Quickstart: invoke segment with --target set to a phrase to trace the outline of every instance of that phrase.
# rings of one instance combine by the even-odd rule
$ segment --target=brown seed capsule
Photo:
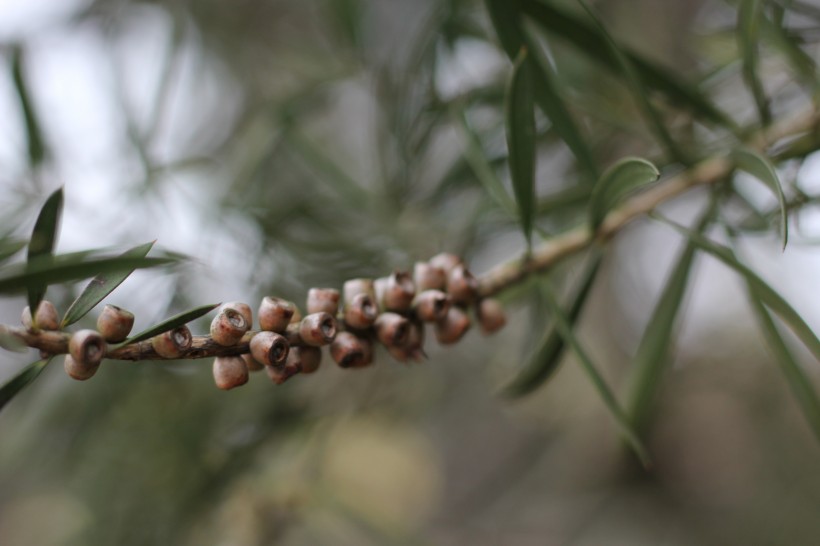
[[[71,355],[67,354],[64,361],[64,370],[70,377],[76,380],[83,381],[92,377],[97,371],[100,365],[99,363],[95,364],[81,364],[74,359]]]
[[[424,330],[424,325],[420,322],[411,320],[409,323],[407,339],[404,345],[400,347],[396,346],[387,346],[387,350],[394,358],[400,362],[406,362],[410,360],[418,362],[427,357],[423,350]]]
[[[446,315],[451,305],[451,298],[445,293],[439,290],[425,290],[416,297],[414,304],[416,315],[419,319],[425,322],[434,322],[443,319]]]
[[[247,367],[250,372],[259,371],[265,368],[265,366],[257,361],[248,353],[243,353],[241,356],[245,362]]]
[[[187,326],[183,325],[165,332],[151,338],[151,344],[155,352],[164,358],[172,359],[180,357],[190,349],[193,341],[191,333]]]
[[[29,305],[24,308],[21,319],[23,324],[26,329],[30,330],[35,327],[45,330],[59,330],[59,316],[53,304],[47,300],[42,300],[38,306],[34,322],[33,323]]]
[[[404,312],[410,309],[415,295],[415,286],[409,274],[405,272],[396,271],[384,280],[381,279],[377,280],[376,288],[379,299],[380,305],[384,310]]]
[[[267,366],[275,366],[282,367],[287,358],[290,347],[285,337],[278,333],[266,331],[261,331],[253,336],[250,342],[250,348],[251,354],[255,360]]]
[[[459,307],[453,306],[448,312],[447,316],[442,320],[437,322],[435,326],[436,337],[440,344],[445,345],[456,343],[469,330],[470,324],[470,320],[467,314]]]
[[[344,314],[344,320],[347,326],[354,329],[366,329],[373,325],[378,315],[378,308],[371,296],[365,293],[361,293],[354,296],[349,303],[345,303]]]
[[[218,344],[224,346],[232,346],[237,344],[248,330],[250,326],[243,315],[235,309],[228,307],[224,307],[213,320],[210,327],[210,334],[213,340]]]
[[[133,327],[134,321],[134,317],[133,313],[114,305],[105,305],[97,320],[97,329],[107,342],[117,343],[125,340]]]
[[[293,367],[299,369],[301,373],[308,374],[316,372],[320,366],[322,355],[321,349],[317,347],[303,346],[299,347],[292,347],[290,351],[286,365],[286,369]]]
[[[450,253],[443,252],[433,257],[429,260],[429,264],[440,269],[448,276],[453,268],[463,263],[462,259],[458,256]]]
[[[327,313],[335,317],[338,313],[340,294],[338,290],[331,288],[311,288],[308,292],[306,306],[306,310],[308,314],[323,312]]]
[[[445,290],[447,277],[444,270],[427,262],[417,262],[414,267],[414,273],[413,278],[418,291],[433,290]]]
[[[260,305],[258,312],[259,325],[261,330],[283,333],[294,316],[298,311],[293,303],[279,298],[264,297]]]
[[[333,359],[341,368],[358,368],[366,366],[372,363],[372,345],[370,340],[359,337],[349,332],[340,332],[336,337],[330,347],[330,352]]]
[[[502,306],[498,300],[491,298],[485,298],[480,301],[476,308],[476,312],[482,333],[486,335],[491,334],[503,328],[506,323],[506,315]]]
[[[447,292],[455,304],[469,304],[474,301],[478,294],[479,285],[477,279],[462,265],[456,265],[450,272],[448,276],[447,288]]]
[[[272,366],[265,366],[265,371],[273,383],[280,385],[282,384],[292,377],[298,372],[293,371],[287,367],[281,368],[276,367]]]
[[[244,360],[239,356],[223,356],[214,358],[213,367],[213,376],[217,387],[223,390],[229,390],[247,383],[249,379],[249,375],[247,366]]]
[[[299,326],[299,336],[306,345],[315,346],[320,346],[330,344],[335,337],[337,332],[336,323],[334,317],[327,313],[314,313],[306,316],[301,322]]]
[[[376,334],[379,341],[384,345],[388,347],[400,347],[404,346],[408,338],[409,330],[409,321],[404,317],[395,313],[387,312],[380,314],[375,323]]]
[[[249,326],[249,328],[253,328],[253,316],[252,311],[249,305],[245,303],[241,302],[228,302],[220,306],[220,311],[227,308],[232,308],[241,313],[245,320]]]
[[[103,358],[105,354],[107,346],[105,341],[99,333],[93,330],[87,329],[76,331],[69,340],[69,353],[74,360],[79,364],[87,366],[98,365]]]

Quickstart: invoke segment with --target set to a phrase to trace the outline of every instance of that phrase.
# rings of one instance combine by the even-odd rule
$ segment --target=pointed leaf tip
[[[607,214],[618,205],[625,196],[635,190],[658,180],[660,173],[656,166],[645,159],[634,157],[628,157],[619,161],[612,166],[603,174],[594,187],[589,204],[589,217],[590,227],[594,233],[603,222]]]

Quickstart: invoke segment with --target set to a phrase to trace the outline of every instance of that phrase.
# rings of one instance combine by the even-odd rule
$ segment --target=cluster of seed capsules
[[[419,361],[424,358],[425,323],[431,324],[438,343],[445,345],[458,342],[472,325],[467,309],[472,307],[482,332],[489,335],[503,327],[507,321],[501,304],[493,298],[479,298],[479,283],[457,255],[442,253],[425,262],[416,263],[412,274],[398,271],[385,278],[348,280],[341,291],[331,288],[311,288],[308,293],[304,319],[295,303],[274,297],[264,297],[257,311],[258,331],[252,331],[253,317],[251,308],[245,303],[235,302],[223,304],[211,324],[209,341],[192,349],[193,336],[187,326],[180,326],[150,339],[151,350],[164,359],[203,357],[218,353],[213,362],[214,381],[220,389],[228,390],[247,383],[251,371],[264,370],[274,383],[281,384],[298,373],[309,374],[318,370],[322,356],[321,346],[328,345],[331,358],[342,368],[363,368],[373,363],[374,342],[382,344],[395,359],[401,362]],[[135,315],[119,307],[106,305],[97,320],[97,330],[80,330],[70,336],[64,369],[73,379],[86,380],[95,374],[110,344],[125,341],[133,325]],[[37,327],[45,330],[58,329],[58,315],[52,303],[43,300],[37,311]],[[33,326],[28,306],[23,313],[23,323],[28,329]]]

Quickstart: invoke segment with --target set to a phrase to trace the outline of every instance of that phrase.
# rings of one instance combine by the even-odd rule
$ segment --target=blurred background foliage
[[[158,246],[193,257],[173,272],[137,271],[107,300],[136,312],[138,329],[188,307],[233,299],[255,304],[268,293],[301,302],[310,286],[340,286],[345,278],[382,275],[444,250],[463,254],[477,274],[524,251],[517,218],[498,203],[493,184],[508,188],[503,100],[516,45],[495,28],[507,13],[524,13],[522,35],[540,60],[580,137],[573,144],[566,127],[537,113],[536,223],[541,234],[558,233],[582,222],[592,183],[603,167],[628,154],[648,157],[668,174],[724,148],[767,122],[801,110],[814,99],[820,10],[810,3],[782,0],[761,2],[609,0],[593,3],[598,17],[622,48],[616,51],[576,2],[439,0],[183,0],[160,2],[127,0],[0,2],[0,139],[1,229],[25,237],[46,194],[63,183],[67,197],[59,250],[132,245],[157,238]],[[276,387],[257,373],[246,387],[225,393],[215,390],[208,360],[166,364],[110,362],[88,383],[71,382],[55,365],[0,414],[0,542],[7,544],[508,544],[813,544],[820,532],[818,446],[760,334],[742,282],[712,258],[696,256],[674,346],[645,435],[654,466],[645,472],[625,449],[605,406],[569,352],[550,381],[520,401],[499,396],[499,389],[523,368],[548,323],[547,302],[530,282],[505,295],[511,323],[491,339],[473,332],[455,348],[428,347],[429,362],[405,368],[382,353],[375,367],[355,372],[338,370],[327,357],[320,372]],[[575,331],[619,397],[628,391],[631,360],[681,246],[679,235],[643,219],[612,240]],[[772,194],[746,185],[724,198],[724,222],[736,228],[741,253],[817,330],[820,323],[816,254],[818,170],[814,137],[808,143],[777,164],[792,207],[792,243],[781,255]],[[664,205],[663,213],[687,224],[697,217],[709,194],[698,190]],[[670,89],[625,76],[618,51],[673,78]],[[586,256],[557,266],[551,277],[564,292],[575,290]],[[51,286],[48,297],[63,311],[82,285]],[[0,378],[10,377],[33,356],[7,353]],[[16,324],[23,297],[3,300],[2,322]],[[818,363],[795,343],[795,358],[814,381]]]

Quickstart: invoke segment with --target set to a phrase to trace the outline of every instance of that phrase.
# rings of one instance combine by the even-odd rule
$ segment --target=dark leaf
[[[56,241],[63,204],[63,189],[60,188],[51,194],[42,207],[35,223],[28,247],[28,253],[27,257],[28,265],[33,267],[33,262],[52,255]],[[45,294],[47,283],[26,282],[26,287],[28,291],[28,301],[32,316],[35,316],[39,304]]]
[[[780,209],[780,231],[784,250],[788,241],[788,226],[787,207],[781,183],[775,169],[767,159],[750,149],[737,149],[732,151],[732,158],[738,168],[750,174],[765,184],[775,195],[778,201]]]
[[[506,134],[509,157],[509,165],[514,193],[518,207],[521,224],[528,246],[532,245],[531,240],[535,203],[535,127],[534,106],[531,70],[526,49],[522,49],[515,61],[507,93],[506,112]]]
[[[25,124],[30,168],[36,168],[45,160],[46,150],[40,125],[31,98],[31,94],[23,72],[24,57],[22,48],[18,45],[12,49],[12,79],[17,93]]]
[[[765,126],[771,122],[771,114],[768,102],[759,74],[759,55],[758,48],[759,34],[762,17],[762,2],[758,0],[741,0],[738,9],[737,35],[738,43],[743,59],[743,77],[753,96],[757,107],[761,122]]]
[[[28,245],[28,241],[22,240],[4,239],[0,241],[0,262],[3,262],[9,259]]]
[[[624,196],[641,187],[656,181],[660,174],[657,168],[650,162],[644,159],[631,157],[620,160],[606,171],[594,187],[589,204],[589,214],[590,228],[594,233],[598,229],[608,213],[621,201]]]
[[[50,359],[43,359],[30,364],[23,368],[17,375],[0,387],[0,410],[20,392],[40,375],[50,361]]]
[[[84,316],[123,282],[135,269],[131,269],[99,274],[90,282],[79,296],[71,304],[62,320],[62,328],[74,323]],[[120,258],[144,258],[153,246],[154,241],[135,247],[123,253]]]
[[[188,323],[204,315],[217,308],[220,303],[201,306],[176,315],[141,332],[122,342],[120,345],[125,345],[145,340]]]
[[[518,398],[531,393],[551,378],[560,365],[565,346],[564,339],[557,330],[553,321],[549,328],[545,333],[536,351],[530,358],[520,373],[502,389],[504,395],[511,398]],[[594,256],[581,274],[581,282],[569,299],[571,303],[565,313],[566,319],[570,326],[574,328],[576,324],[599,271],[601,260],[600,256]]]

